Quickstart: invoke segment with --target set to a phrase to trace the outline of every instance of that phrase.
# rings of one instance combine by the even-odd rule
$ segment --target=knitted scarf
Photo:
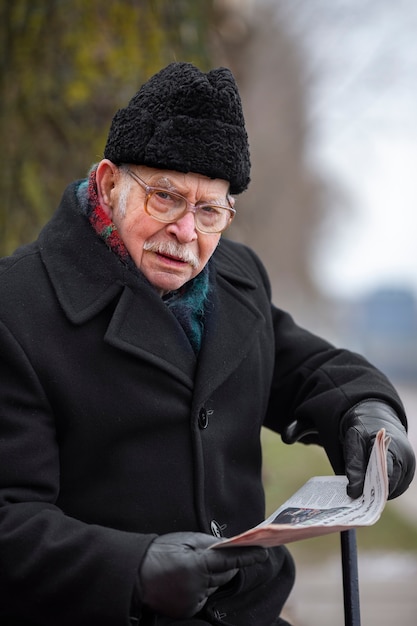
[[[210,289],[209,268],[208,263],[197,276],[177,290],[164,295],[162,299],[181,325],[185,332],[196,354],[198,354],[202,341],[204,326],[204,317]],[[96,183],[96,169],[92,168],[88,178],[80,183],[77,193],[80,204],[91,225],[97,234],[128,268],[137,274],[139,272],[130,255],[114,224],[106,214],[99,202]]]

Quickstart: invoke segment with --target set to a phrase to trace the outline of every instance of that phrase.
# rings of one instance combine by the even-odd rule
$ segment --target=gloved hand
[[[138,583],[138,596],[143,604],[147,605],[151,610],[173,618],[184,618],[191,617],[201,610],[209,597],[219,587],[229,582],[241,568],[265,561],[268,557],[267,549],[254,547],[230,548],[207,550],[208,547],[219,541],[217,538],[202,533],[186,532],[178,532],[159,536],[150,545],[140,568]]]
[[[347,476],[349,481],[346,493],[353,498],[357,498],[362,494],[365,475],[371,449],[378,431],[383,428],[391,439],[387,452],[387,467],[389,482],[389,499],[397,497],[407,489],[413,478],[416,464],[414,452],[408,439],[406,430],[394,410],[386,403],[376,400],[367,400],[360,403],[348,411],[341,420],[341,435]]]

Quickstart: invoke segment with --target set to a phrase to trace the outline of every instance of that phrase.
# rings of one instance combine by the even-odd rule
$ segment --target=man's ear
[[[113,192],[119,173],[118,168],[114,163],[107,159],[103,159],[97,166],[96,175],[96,180],[99,203],[109,218],[112,218],[113,210],[112,200],[113,198]]]

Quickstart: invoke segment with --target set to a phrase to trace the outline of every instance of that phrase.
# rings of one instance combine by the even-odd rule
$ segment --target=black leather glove
[[[138,596],[141,602],[157,613],[174,618],[190,618],[201,610],[209,597],[218,587],[226,584],[235,576],[240,568],[265,561],[268,557],[267,549],[253,547],[216,549],[210,550],[206,549],[220,540],[204,533],[184,532],[176,532],[157,537],[150,545],[140,568],[138,580]]]
[[[353,498],[357,498],[362,494],[365,475],[371,449],[378,431],[383,428],[391,439],[387,452],[387,466],[389,482],[389,499],[397,497],[407,489],[413,478],[416,464],[414,452],[408,439],[406,430],[393,409],[386,403],[376,400],[366,400],[353,407],[343,417],[341,421],[341,435],[347,476],[349,480],[347,494]]]

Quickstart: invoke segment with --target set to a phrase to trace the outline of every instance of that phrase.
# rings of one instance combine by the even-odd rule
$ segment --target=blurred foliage
[[[291,446],[283,444],[280,437],[264,428],[262,435],[264,462],[264,481],[266,496],[267,516],[282,504],[310,478],[317,475],[331,475],[333,472],[325,453],[320,447],[297,444]],[[370,527],[357,529],[357,541],[359,552],[369,550],[394,552],[409,551],[417,552],[417,523],[413,523],[400,513],[397,502],[389,501],[379,521]],[[298,542],[290,545],[290,550],[299,561],[314,561],[319,557],[324,558],[340,551],[340,538],[338,532],[326,536]]]
[[[207,70],[209,64],[206,41],[212,14],[212,0],[173,0],[121,0],[105,2],[98,0],[0,0],[0,129],[3,145],[0,172],[0,193],[2,200],[0,211],[0,256],[10,253],[18,245],[33,239],[55,208],[66,185],[75,178],[83,177],[91,164],[101,158],[111,120],[116,110],[126,104],[146,78],[173,60],[190,61]]]

